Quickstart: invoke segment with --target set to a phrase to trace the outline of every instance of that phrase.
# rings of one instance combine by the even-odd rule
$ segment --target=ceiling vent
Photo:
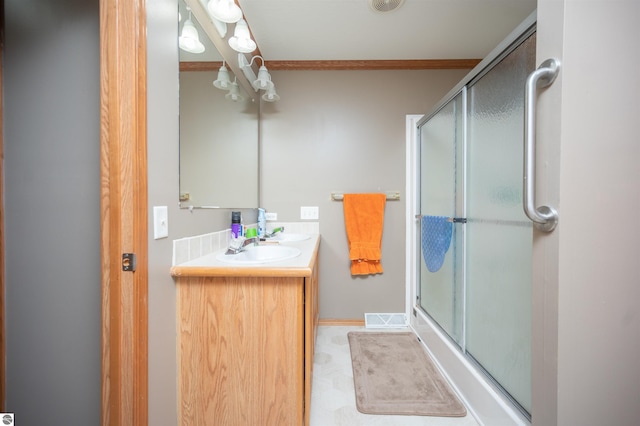
[[[402,6],[405,0],[369,0],[370,5],[373,10],[377,12],[390,12],[396,10]]]

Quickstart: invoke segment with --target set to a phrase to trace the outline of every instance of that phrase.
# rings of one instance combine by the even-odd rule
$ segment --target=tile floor
[[[350,352],[347,336],[348,331],[366,331],[365,327],[327,326],[320,326],[318,330],[314,366],[310,421],[310,426],[445,426],[479,426],[476,420],[468,413],[466,417],[458,418],[418,416],[390,416],[361,414],[356,408]]]

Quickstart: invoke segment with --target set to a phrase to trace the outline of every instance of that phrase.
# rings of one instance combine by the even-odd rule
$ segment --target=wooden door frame
[[[101,425],[125,425],[146,426],[148,421],[148,305],[147,180],[146,48],[146,17],[145,0],[100,0],[100,55],[101,157],[100,161],[101,229],[102,323]],[[136,268],[134,272],[122,270],[122,253],[134,253],[136,257]]]

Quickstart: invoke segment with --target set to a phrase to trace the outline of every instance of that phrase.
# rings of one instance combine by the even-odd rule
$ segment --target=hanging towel
[[[351,263],[351,275],[357,275],[377,274],[383,272],[381,262],[381,245],[386,194],[344,194],[343,203],[346,230],[349,248],[349,255]]]
[[[452,224],[446,216],[423,216],[421,226],[421,237],[423,257],[427,267],[430,272],[436,272],[442,267],[446,253],[449,249],[452,235]]]

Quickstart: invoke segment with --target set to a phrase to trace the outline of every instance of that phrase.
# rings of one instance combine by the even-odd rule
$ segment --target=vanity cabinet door
[[[304,278],[252,277],[193,277],[178,280],[179,292],[178,304],[180,334],[179,363],[180,418],[183,425],[303,425],[304,405]]]

